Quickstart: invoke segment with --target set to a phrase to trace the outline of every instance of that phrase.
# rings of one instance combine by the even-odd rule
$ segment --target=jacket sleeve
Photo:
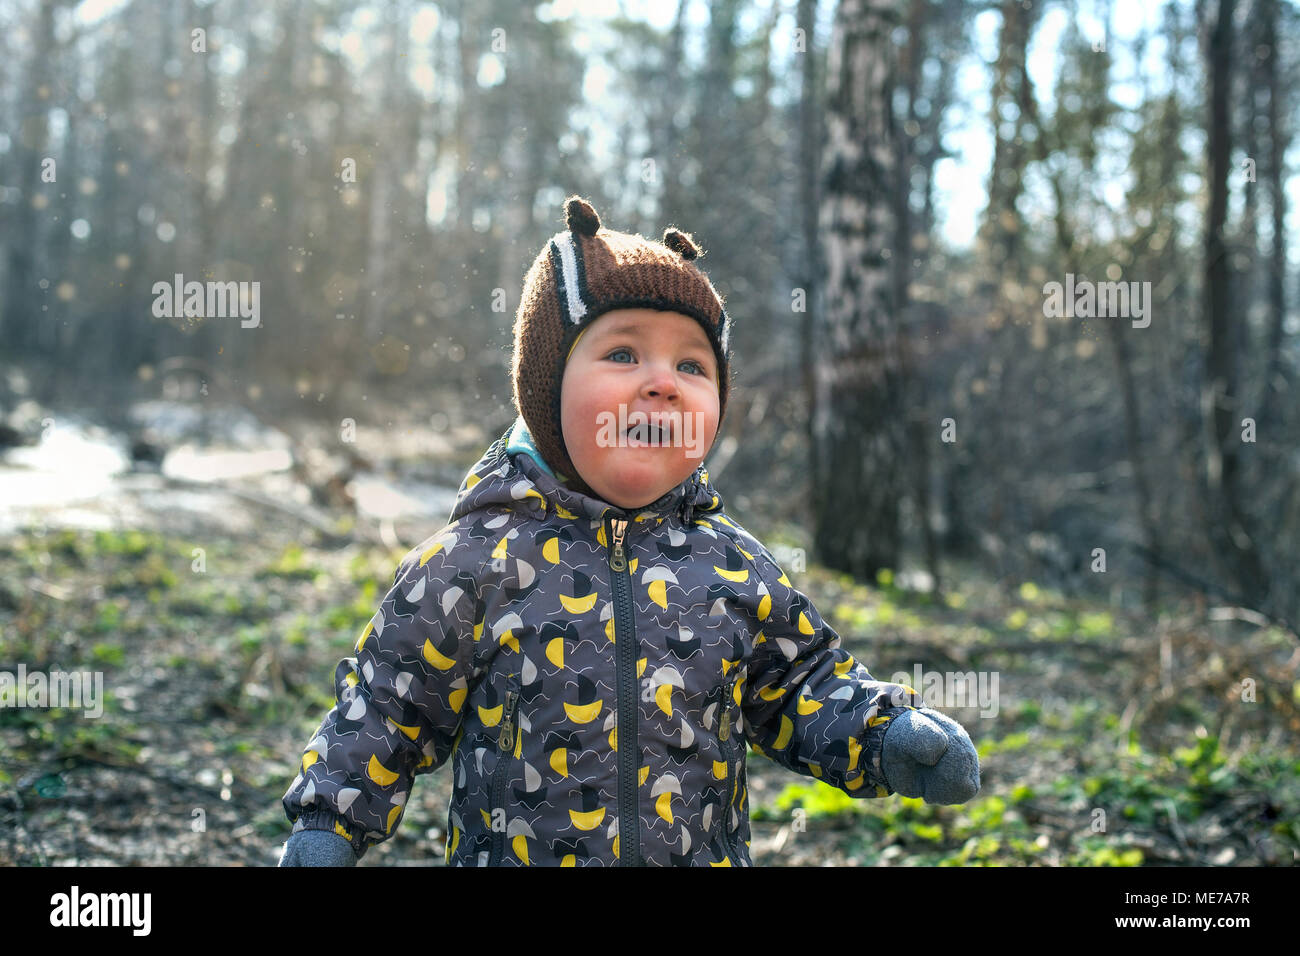
[[[757,580],[741,590],[742,604],[756,633],[754,651],[737,694],[751,748],[794,772],[818,778],[855,797],[873,798],[891,795],[880,768],[882,744],[890,720],[907,710],[920,708],[922,701],[909,686],[875,680],[864,665],[840,647],[840,637],[822,618],[810,600],[796,589],[766,549],[741,529],[736,542]]]
[[[474,679],[474,627],[481,605],[476,584],[481,557],[453,524],[407,553],[395,573],[394,583],[356,642],[355,657],[342,659],[335,670],[336,703],[307,743],[298,774],[281,801],[295,832],[307,829],[327,829],[347,839],[358,855],[392,835],[403,815],[415,776],[441,767],[453,751],[470,682]]]

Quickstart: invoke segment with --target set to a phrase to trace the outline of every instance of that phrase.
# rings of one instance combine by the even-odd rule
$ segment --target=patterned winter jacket
[[[507,432],[466,475],[448,525],[404,556],[387,597],[335,673],[338,701],[312,737],[282,805],[297,829],[329,829],[349,840],[358,855],[395,833],[417,776],[451,762],[454,790],[449,810],[446,858],[450,865],[750,865],[746,748],[796,772],[821,779],[856,797],[888,796],[879,761],[888,720],[921,701],[900,685],[873,680],[758,541],[727,516],[703,465],[678,487],[636,514],[566,488],[527,454],[507,454]]]

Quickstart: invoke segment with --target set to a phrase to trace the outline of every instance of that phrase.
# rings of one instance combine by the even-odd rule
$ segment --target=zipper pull
[[[720,705],[722,712],[719,724],[719,739],[725,742],[730,739],[731,731],[731,719],[730,708],[735,680],[734,678],[725,686]]]
[[[498,744],[503,751],[508,751],[513,748],[514,740],[513,712],[518,696],[517,692],[512,690],[507,693]]]
[[[617,571],[622,571],[626,569],[627,565],[623,542],[624,535],[628,521],[619,519],[611,519],[611,526],[613,533],[613,542],[610,554],[609,563],[612,570]]]

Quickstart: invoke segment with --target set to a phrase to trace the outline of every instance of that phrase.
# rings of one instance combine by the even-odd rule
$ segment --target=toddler
[[[309,742],[282,805],[294,826],[280,865],[350,865],[399,826],[416,777],[451,761],[452,787],[445,856],[449,865],[751,865],[746,775],[747,749],[864,799],[898,793],[946,804],[966,802],[979,790],[979,764],[969,737],[955,720],[921,707],[911,687],[874,680],[755,538],[728,517],[701,461],[716,437],[728,400],[731,323],[711,283],[694,262],[700,252],[689,235],[670,228],[659,243],[604,228],[591,204],[574,195],[565,204],[567,229],[551,239],[530,268],[516,319],[512,378],[518,418],[465,477],[448,525],[405,555],[378,610],[336,672],[337,701]]]

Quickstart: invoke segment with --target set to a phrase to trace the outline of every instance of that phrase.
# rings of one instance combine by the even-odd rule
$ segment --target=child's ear
[[[565,204],[566,216],[566,225],[569,230],[593,238],[601,227],[600,218],[591,204],[577,195],[573,195],[567,199]]]
[[[680,230],[671,227],[664,231],[663,244],[677,252],[687,261],[693,260],[702,255],[703,251],[695,243],[690,235]]]

